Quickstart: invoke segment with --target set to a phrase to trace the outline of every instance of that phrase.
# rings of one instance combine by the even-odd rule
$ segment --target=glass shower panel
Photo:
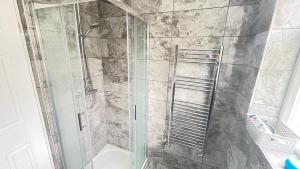
[[[147,128],[148,92],[148,84],[147,61],[147,23],[134,16],[128,15],[127,19],[128,23],[130,51],[129,57],[130,73],[130,81],[131,93],[130,97],[131,102],[132,120],[133,127],[132,128],[132,143],[131,141],[132,155],[131,157],[132,161],[132,169],[141,169],[146,160],[147,140]]]
[[[42,51],[42,55],[46,72],[47,80],[48,92],[53,104],[54,112],[58,128],[59,138],[61,143],[65,166],[66,169],[81,169],[89,167],[92,168],[92,165],[88,165],[91,159],[89,144],[89,137],[88,133],[87,120],[85,116],[85,99],[82,66],[78,42],[78,35],[76,18],[75,14],[76,10],[74,5],[66,5],[35,9],[35,15],[38,26],[39,37]],[[78,127],[80,122],[82,127]]]

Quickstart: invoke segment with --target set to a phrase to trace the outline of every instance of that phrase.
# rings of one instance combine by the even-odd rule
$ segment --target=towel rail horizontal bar
[[[177,132],[178,133],[173,133],[173,137],[178,138],[176,139],[186,140],[184,139],[189,139],[190,142],[190,139],[192,143],[193,142],[197,144],[202,143],[205,137],[205,135],[197,135],[185,133],[181,133]]]
[[[176,143],[189,148],[192,148],[202,151],[203,147],[201,146],[193,145],[189,145],[184,143],[178,142],[176,142]]]
[[[190,77],[180,76],[176,76],[177,79],[178,77],[181,78],[187,78],[194,79],[203,80],[212,81],[216,81],[214,79],[200,78]]]
[[[194,134],[197,135],[205,135],[205,131],[200,131],[191,129],[181,128],[179,129],[177,129],[173,132],[176,133],[181,133],[181,132]]]
[[[209,109],[210,105],[211,104],[207,104],[193,103],[189,102],[180,100],[174,100],[174,102],[178,102],[190,104],[202,106],[207,106]]]
[[[178,116],[174,116],[174,123],[187,120],[190,122],[188,123],[193,123],[194,122],[200,126],[202,125],[205,126],[207,125],[201,122],[203,121],[199,121],[199,119],[192,119],[188,117]]]
[[[211,91],[213,88],[213,86],[202,86],[198,85],[188,84],[183,83],[180,81],[176,81],[176,84],[179,85],[191,87],[200,88],[204,88],[208,90],[210,89]]]
[[[186,140],[187,138],[181,135],[183,137],[175,136],[177,135],[172,135],[174,139],[175,138],[178,142],[179,141],[186,142],[184,141],[191,143],[192,144],[199,145],[204,144],[203,140],[199,140],[195,141],[196,140],[190,141],[191,140]]]
[[[191,106],[189,106],[178,104],[173,107],[175,108],[184,109],[184,110],[196,112],[203,113],[208,113],[208,109],[206,108],[202,108],[198,107],[198,108]]]
[[[206,125],[199,123],[192,122],[190,121],[186,121],[183,119],[177,119],[177,121],[175,120],[173,121],[175,122],[170,125],[182,125],[187,123],[188,122],[190,124],[192,124],[199,127],[206,127]]]
[[[202,62],[188,61],[183,61],[183,59],[180,59],[180,62],[189,63],[203,64],[217,64],[217,62]]]
[[[197,84],[201,83],[199,84],[207,84],[212,85],[215,83],[211,82],[208,82],[203,80],[199,81],[201,80],[194,81],[196,80],[185,80],[188,78],[177,78],[176,81],[179,82],[195,83]]]
[[[177,50],[181,51],[180,50],[195,51],[220,51],[220,49],[189,49],[181,48]]]
[[[185,117],[185,116],[191,118],[195,118],[201,120],[207,120],[208,116],[207,114],[192,114],[188,112],[185,112],[174,110],[174,116]]]
[[[209,90],[195,89],[186,87],[177,86],[177,88],[185,89],[189,90],[200,91],[207,92],[211,92],[213,91]]]

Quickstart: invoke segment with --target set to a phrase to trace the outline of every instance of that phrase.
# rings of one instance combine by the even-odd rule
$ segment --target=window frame
[[[297,56],[296,62],[294,66],[288,87],[286,91],[286,94],[284,98],[283,103],[281,107],[280,117],[279,117],[282,122],[297,135],[300,136],[300,126],[296,131],[294,127],[295,121],[297,121],[294,117],[295,117],[297,112],[295,111],[296,105],[296,103],[300,104],[300,55]],[[298,123],[300,122],[300,119],[298,119]],[[299,114],[298,117],[300,117]]]

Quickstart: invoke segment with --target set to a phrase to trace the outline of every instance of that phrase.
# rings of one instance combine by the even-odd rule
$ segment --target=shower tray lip
[[[97,157],[107,153],[110,152],[121,152],[126,154],[129,155],[129,151],[125,150],[121,148],[110,144],[106,144],[102,149],[94,158],[98,158]]]
[[[93,159],[93,168],[96,169],[130,169],[130,155],[129,151],[123,149],[113,145],[107,144],[101,149],[101,150]]]

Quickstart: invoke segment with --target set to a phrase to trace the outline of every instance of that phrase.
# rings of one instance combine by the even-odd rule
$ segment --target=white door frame
[[[0,2],[0,76],[2,91],[2,103],[0,103],[0,114],[3,115],[0,120],[0,169],[54,169],[54,165],[49,142],[40,104],[37,93],[32,70],[28,53],[24,34],[20,18],[19,11],[16,0],[5,0]]]

